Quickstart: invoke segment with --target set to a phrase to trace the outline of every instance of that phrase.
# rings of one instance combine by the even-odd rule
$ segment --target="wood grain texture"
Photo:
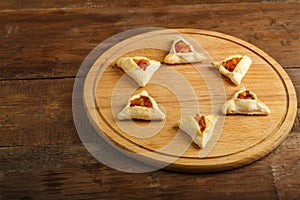
[[[73,122],[71,111],[71,97],[74,78],[81,63],[88,53],[98,44],[110,36],[132,28],[147,26],[157,26],[167,28],[194,28],[212,30],[235,36],[251,43],[265,51],[283,66],[292,80],[297,93],[299,109],[300,79],[299,51],[300,25],[299,15],[300,5],[299,0],[224,1],[220,0],[206,1],[129,1],[125,0],[119,1],[96,0],[82,1],[75,0],[49,1],[39,1],[8,0],[0,2],[0,151],[0,199],[138,199],[194,199],[200,197],[204,199],[299,199],[300,175],[299,157],[300,145],[300,108],[292,130],[282,144],[267,156],[245,167],[221,173],[189,175],[161,170],[142,174],[128,174],[109,168],[92,157],[83,146],[77,135]],[[131,161],[124,165],[130,167]]]
[[[1,103],[0,108],[0,138],[1,136],[0,146],[38,145],[44,144],[61,144],[76,143],[80,142],[76,131],[74,125],[72,117],[72,90],[74,79],[42,79],[38,80],[27,80],[5,81],[0,81],[0,89],[1,87],[0,100]]]
[[[0,136],[1,134],[0,146],[28,145],[45,144],[72,143],[76,143],[80,142],[75,129],[72,117],[71,109],[72,87],[73,87],[74,79],[70,78],[64,79],[17,80],[11,81],[0,81],[0,86],[1,90],[0,97],[1,102],[0,125],[1,129]],[[299,84],[300,76],[300,71],[297,67],[293,69],[288,69],[287,72],[295,86],[298,102],[298,108],[300,104],[299,98],[300,90]],[[299,112],[293,128],[300,132],[299,124],[300,114]],[[27,120],[28,117],[36,120]]]
[[[38,163],[44,163],[44,167],[38,168],[34,167],[29,172],[26,166],[31,165],[30,160],[26,161],[22,160],[18,162],[24,164],[20,167],[11,169],[11,172],[1,176],[6,179],[6,187],[1,187],[1,193],[5,199],[13,197],[18,198],[26,196],[32,197],[34,192],[34,187],[36,183],[45,183],[39,186],[40,190],[39,195],[45,197],[52,194],[52,197],[66,197],[71,196],[70,198],[77,196],[78,197],[85,194],[92,194],[97,196],[89,198],[116,198],[121,196],[129,198],[138,197],[158,197],[162,195],[167,196],[179,195],[183,198],[189,195],[186,193],[194,191],[194,195],[205,195],[204,191],[206,191],[206,195],[219,196],[227,193],[228,196],[232,191],[227,191],[226,186],[227,181],[236,182],[233,180],[225,180],[233,173],[237,177],[250,178],[252,174],[258,177],[256,183],[263,188],[257,193],[255,187],[248,184],[241,184],[242,188],[238,191],[248,191],[249,195],[258,196],[264,193],[274,198],[274,186],[265,183],[271,183],[273,180],[270,172],[265,162],[261,164],[266,167],[264,170],[258,171],[256,167],[252,167],[253,171],[250,169],[238,172],[233,171],[228,174],[206,175],[189,176],[160,171],[146,174],[126,174],[116,171],[111,175],[110,169],[94,161],[88,154],[83,147],[64,147],[56,146],[56,148],[44,147],[35,148],[36,153],[28,152],[26,155],[26,150],[23,146],[19,151],[15,150],[10,152],[18,158],[21,151],[23,156],[31,156],[35,155],[35,159],[39,161]],[[59,163],[47,162],[51,157],[42,158],[39,153],[51,152],[49,155],[53,154],[61,160]],[[6,154],[2,149],[1,156],[1,160],[8,161],[8,165],[13,164],[12,159],[8,159]],[[80,158],[86,157],[90,159],[74,161],[73,157],[75,152],[81,154]],[[121,185],[117,184],[120,181],[119,176],[124,176],[123,190]],[[23,180],[28,179],[31,175],[37,180],[30,179],[29,183]],[[170,180],[176,180],[176,190],[174,190],[174,183]],[[202,190],[194,190],[201,185]],[[19,188],[14,188],[17,181]],[[192,183],[193,187],[186,187]],[[215,192],[210,192],[209,187]],[[83,182],[83,186],[77,182]],[[268,174],[263,172],[268,170]],[[21,169],[26,170],[22,173]],[[101,173],[96,172],[101,170]],[[238,187],[235,182],[235,187]]]
[[[300,183],[297,175],[300,165],[298,157],[292,152],[299,152],[300,148],[299,141],[300,132],[292,132],[281,145],[267,157],[245,167],[221,173],[204,174],[192,175],[168,172],[163,170],[141,174],[130,174],[111,169],[100,163],[90,155],[82,145],[56,145],[24,146],[12,148],[0,148],[0,162],[6,165],[0,165],[0,192],[2,199],[41,199],[50,198],[55,199],[59,198],[68,199],[80,198],[87,199],[98,199],[145,198],[164,199],[175,197],[178,199],[191,198],[190,194],[193,193],[192,197],[199,196],[203,198],[213,198],[230,199],[237,196],[243,199],[263,198],[264,199],[296,199],[299,195],[297,187]]]
[[[268,158],[271,162],[273,175],[274,177],[274,182],[277,189],[278,187],[278,198],[281,199],[287,198],[292,199],[296,199],[300,196],[297,191],[299,191],[300,181],[300,176],[298,171],[300,167],[300,162],[299,157],[292,152],[299,148],[299,132],[291,132],[289,135],[289,140],[283,142],[283,145],[279,146],[277,150],[273,153],[273,158]],[[284,159],[287,162],[282,162],[283,157],[280,154],[284,151]],[[285,170],[287,165],[288,170]],[[299,116],[297,120],[299,122]]]
[[[14,0],[9,0],[4,2],[4,1],[0,3],[0,10],[9,10],[38,9],[42,9],[65,8],[72,9],[101,8],[124,7],[159,7],[171,5],[176,5],[180,6],[185,5],[193,5],[201,3],[202,4],[217,4],[221,3],[223,4],[246,3],[252,3],[267,2],[264,0],[245,0],[241,1],[235,0],[215,0],[211,1],[207,0],[203,0],[200,2],[197,0],[186,1],[182,0],[166,0],[156,1],[155,3],[146,1],[119,1],[97,0],[91,0],[87,2],[76,0],[75,1],[65,0],[61,1],[57,0],[49,2],[45,2],[41,0],[32,1]],[[299,0],[278,0],[275,2],[296,2]],[[267,1],[272,2],[272,0],[267,0]]]
[[[287,69],[286,71],[291,79],[294,85],[296,91],[297,97],[298,103],[297,101],[298,108],[300,105],[300,85],[299,87],[300,83],[300,74],[298,68],[293,68],[295,69]]]
[[[1,48],[0,68],[1,72],[0,79],[14,79],[42,77],[74,77],[82,61],[93,48],[105,39],[113,35],[129,29],[140,27],[149,26],[168,28],[176,28],[181,27],[211,30],[229,34],[245,40],[257,46],[267,52],[281,64],[287,67],[297,67],[300,62],[299,56],[290,56],[290,52],[298,52],[300,47],[298,27],[300,26],[300,7],[298,3],[277,3],[273,4],[265,3],[252,4],[247,2],[233,5],[229,4],[208,4],[186,5],[180,7],[173,5],[168,5],[161,7],[117,7],[105,8],[37,10],[33,11],[28,10],[12,11],[0,11],[0,29],[3,36],[0,38]],[[181,19],[179,23],[173,19]],[[278,12],[282,16],[277,18]],[[189,13],[193,13],[192,18]]]
[[[90,121],[106,135],[116,146],[138,154],[137,159],[144,157],[159,163],[170,162],[168,169],[188,172],[197,171],[217,171],[237,167],[263,157],[278,145],[290,131],[296,114],[296,95],[292,84],[280,65],[266,54],[252,45],[233,37],[215,32],[187,29],[174,32],[164,30],[151,32],[132,37],[117,44],[99,57],[92,67],[86,78],[84,89],[84,96],[87,112],[91,117]],[[201,45],[209,54],[211,59],[208,63],[214,62],[235,54],[247,55],[252,58],[253,63],[244,79],[242,85],[238,87],[233,86],[227,79],[212,76],[214,67],[205,63],[197,67],[200,72],[192,65],[161,66],[161,69],[156,72],[158,79],[144,88],[155,98],[158,104],[164,108],[167,117],[163,124],[156,122],[146,126],[141,122],[118,122],[114,117],[122,108],[130,96],[127,92],[141,91],[128,79],[121,81],[123,75],[113,67],[116,58],[124,56],[144,56],[162,62],[166,52],[143,49],[150,44],[153,49],[167,49],[174,39],[179,33],[188,38],[192,38],[197,45]],[[182,117],[185,107],[189,108],[193,104],[199,105],[200,109],[194,108],[188,115],[194,115],[199,110],[206,115],[211,114],[213,110],[219,107],[237,91],[242,86],[254,90],[261,100],[268,105],[271,110],[270,116],[266,117],[240,116],[228,116],[222,119],[220,114],[216,112],[219,116],[219,120],[225,120],[217,125],[222,127],[220,136],[214,136],[211,140],[217,142],[203,159],[199,159],[199,150],[192,146],[182,153],[177,150],[185,148],[186,139],[181,136],[176,136],[177,132],[174,128],[174,123]],[[165,76],[173,71],[169,70],[174,69],[189,82],[198,99],[194,102],[192,96],[184,92],[185,100],[180,97],[183,91],[189,90],[186,86],[179,87],[184,83],[174,75],[170,76]],[[223,100],[219,97],[224,91],[226,95]],[[144,132],[150,133],[151,137],[149,135],[139,136]],[[129,50],[138,48],[143,48],[133,52]],[[169,86],[168,82],[176,79]],[[207,151],[208,146],[200,151]],[[175,89],[170,86],[178,84]],[[99,108],[98,116],[94,114]],[[222,83],[217,85],[218,79]],[[127,53],[124,55],[123,47]],[[161,82],[168,78],[167,82]],[[175,155],[176,161],[172,160]],[[222,84],[224,89],[220,90]],[[136,123],[137,127],[133,128]]]

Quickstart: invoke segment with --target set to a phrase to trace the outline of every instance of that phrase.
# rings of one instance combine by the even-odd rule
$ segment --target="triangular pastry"
[[[199,146],[200,148],[204,148],[211,137],[216,123],[218,118],[217,116],[213,115],[208,115],[206,116],[198,114],[195,116],[187,116],[180,119],[176,124],[177,128],[178,127],[185,132],[192,138],[193,142]]]
[[[164,59],[164,62],[168,64],[178,64],[191,63],[200,62],[204,60],[205,58],[206,57],[202,54],[194,50],[193,46],[180,36],[178,36],[174,41],[171,46],[169,53]]]
[[[149,120],[161,120],[165,119],[165,115],[159,108],[157,104],[153,98],[152,98],[145,90],[140,93],[132,96],[128,101],[127,104],[123,110],[119,113],[118,112],[117,118],[120,120],[136,119]]]
[[[244,86],[241,89],[234,94],[232,98],[225,103],[222,108],[223,115],[224,114],[235,114],[254,115],[267,115],[271,113],[270,109],[262,102],[257,98],[256,94],[251,91],[247,90]]]
[[[235,85],[239,85],[246,74],[249,68],[252,63],[251,57],[238,55],[234,55],[224,59],[223,61],[219,62],[214,62],[214,65],[218,68],[220,73],[229,78]]]
[[[119,58],[116,62],[117,67],[122,68],[125,73],[127,74],[141,86],[144,87],[148,83],[155,72],[157,71],[161,64],[159,61],[152,60],[142,56],[136,56],[134,57],[123,57]]]

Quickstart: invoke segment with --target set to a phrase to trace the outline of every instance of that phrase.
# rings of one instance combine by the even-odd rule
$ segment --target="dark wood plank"
[[[195,174],[193,175],[169,172],[162,170],[140,174],[133,174],[121,172],[110,168],[100,163],[89,154],[83,146],[78,144],[70,145],[41,145],[37,146],[5,147],[0,148],[0,162],[6,164],[0,165],[0,194],[3,199],[20,199],[24,198],[31,199],[43,199],[47,198],[58,199],[72,199],[76,198],[89,199],[94,199],[103,198],[107,199],[134,198],[151,198],[155,199],[175,197],[181,199],[192,197],[231,199],[237,196],[242,199],[252,199],[256,198],[261,199],[296,199],[300,194],[297,185],[299,186],[300,182],[299,176],[300,164],[298,156],[293,152],[299,152],[300,148],[299,140],[300,138],[300,132],[292,132],[283,143],[274,152],[262,159],[245,167],[221,173],[203,174]],[[129,163],[128,167],[132,167]]]
[[[206,29],[226,33],[243,39],[257,46],[269,54],[282,65],[288,68],[299,66],[300,56],[290,56],[300,51],[300,3],[261,3],[257,4],[247,3],[236,3],[234,7],[230,4],[202,4],[178,6],[168,5],[160,7],[115,7],[111,8],[65,9],[5,11],[0,12],[0,28],[2,36],[0,40],[1,45],[0,52],[0,72],[0,80],[13,79],[61,77],[75,77],[79,66],[90,51],[103,40],[113,35],[126,30],[139,27],[151,26],[169,28],[191,28]]]
[[[297,68],[286,69],[286,71],[288,74],[293,83],[294,87],[296,91],[297,97],[297,104],[299,109],[300,105],[300,66]]]
[[[40,0],[31,1],[17,0],[9,0],[0,2],[0,10],[10,10],[33,9],[38,9],[61,8],[100,8],[123,7],[158,7],[170,5],[185,5],[206,4],[226,3],[228,4],[245,2],[243,3],[267,2],[262,0],[245,0],[241,1],[237,0],[211,0],[213,1],[205,0],[192,0],[188,1],[182,0],[165,0],[157,1],[154,3],[150,1],[120,1],[98,0],[91,0],[86,2],[84,1],[76,0],[70,1],[72,0],[61,0],[63,1],[57,0],[47,2]],[[281,2],[285,2],[287,0],[281,0]],[[289,2],[294,2],[291,0],[289,0]],[[293,0],[296,1],[298,0]]]
[[[300,110],[298,107],[297,114],[292,130],[294,133],[294,131],[299,132],[300,130]]]
[[[299,121],[299,115],[300,111],[298,108],[297,132],[291,132],[285,141],[273,152],[272,152],[271,156],[267,158],[271,163],[274,180],[275,185],[279,199],[299,199],[300,195],[300,161],[298,152],[300,151],[300,147],[299,140],[300,142]]]
[[[73,122],[72,113],[72,90],[74,79],[46,79],[44,80],[26,80],[4,81],[0,81],[0,103],[0,130],[0,146],[36,145],[43,144],[78,143],[79,139]]]
[[[3,199],[19,199],[24,198],[31,199],[35,198],[42,199],[48,198],[57,199],[122,199],[126,198],[133,199],[137,198],[154,199],[167,199],[171,197],[176,197],[176,199],[183,199],[191,197],[214,198],[229,199],[238,196],[244,199],[250,199],[263,197],[265,199],[272,199],[277,198],[275,187],[269,161],[264,159],[253,164],[240,169],[221,173],[192,175],[169,172],[163,170],[139,174],[130,174],[111,169],[99,163],[89,155],[81,145],[52,145],[50,146],[22,147],[8,148],[0,148],[0,158],[1,162],[6,164],[0,167],[1,171],[6,173],[1,174],[0,192]]]

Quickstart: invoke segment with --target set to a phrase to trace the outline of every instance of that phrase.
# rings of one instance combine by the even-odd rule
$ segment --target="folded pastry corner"
[[[193,46],[182,37],[180,36],[178,36],[173,42],[170,49],[169,54],[164,58],[164,62],[168,64],[179,64],[192,63],[204,61],[203,60],[207,58],[202,54],[194,50]]]
[[[136,119],[147,120],[162,120],[166,118],[166,116],[159,108],[156,102],[147,92],[147,91],[143,90],[141,93],[134,95],[128,100],[127,104],[121,112],[117,114],[117,119],[122,120]]]
[[[209,115],[205,116],[200,114],[196,114],[196,116],[187,116],[183,117],[178,121],[177,121],[175,126],[179,127],[179,128],[190,136],[195,144],[197,144],[200,148],[204,148],[211,137],[213,133],[214,128],[218,118],[218,116],[214,115]]]
[[[225,102],[223,106],[222,107],[222,113],[225,114],[234,114],[253,115],[269,115],[271,112],[269,108],[262,102],[258,99],[256,94],[249,90],[248,90],[244,87],[243,87],[235,93],[232,97],[232,98]]]
[[[218,68],[219,72],[230,79],[235,85],[239,85],[246,74],[252,63],[252,61],[250,57],[246,56],[237,55],[233,55],[224,59],[223,61],[219,62],[214,62],[213,64]]]
[[[159,68],[161,64],[159,61],[152,60],[146,57],[140,56],[137,56],[133,57],[122,57],[116,60],[116,66],[120,68],[133,79],[137,83],[142,87],[145,87],[150,80],[154,74]]]

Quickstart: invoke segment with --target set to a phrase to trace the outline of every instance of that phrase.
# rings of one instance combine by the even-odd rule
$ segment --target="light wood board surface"
[[[292,84],[288,76],[279,64],[264,52],[252,45],[237,38],[220,33],[193,29],[182,29],[177,32],[172,30],[160,30],[141,34],[118,43],[103,53],[92,66],[86,78],[84,89],[84,99],[87,113],[94,127],[104,139],[118,150],[127,155],[154,166],[167,168],[171,170],[189,172],[203,172],[220,171],[239,167],[253,162],[266,155],[280,144],[288,134],[293,124],[296,113],[297,103],[295,92]],[[115,60],[122,56],[145,56],[162,62],[174,38],[180,34],[190,41],[198,52],[207,53],[208,60],[200,64],[162,65],[145,88],[141,88],[121,70],[113,65]],[[139,92],[143,89],[147,90],[166,114],[166,120],[149,122],[141,121],[116,121],[116,114],[121,111],[132,94]],[[205,148],[201,150],[191,143],[190,139],[186,134],[174,127],[175,123],[183,116],[189,114],[193,115],[199,112],[205,114],[217,114],[219,118],[213,137]],[[271,110],[271,114],[267,116],[249,116],[237,115],[225,116],[221,114],[220,107],[227,100],[242,86],[256,93],[259,99],[265,103]],[[214,61],[219,61],[233,54],[249,55],[253,62],[241,85],[236,87],[226,77],[219,75],[217,69],[210,63]]]

